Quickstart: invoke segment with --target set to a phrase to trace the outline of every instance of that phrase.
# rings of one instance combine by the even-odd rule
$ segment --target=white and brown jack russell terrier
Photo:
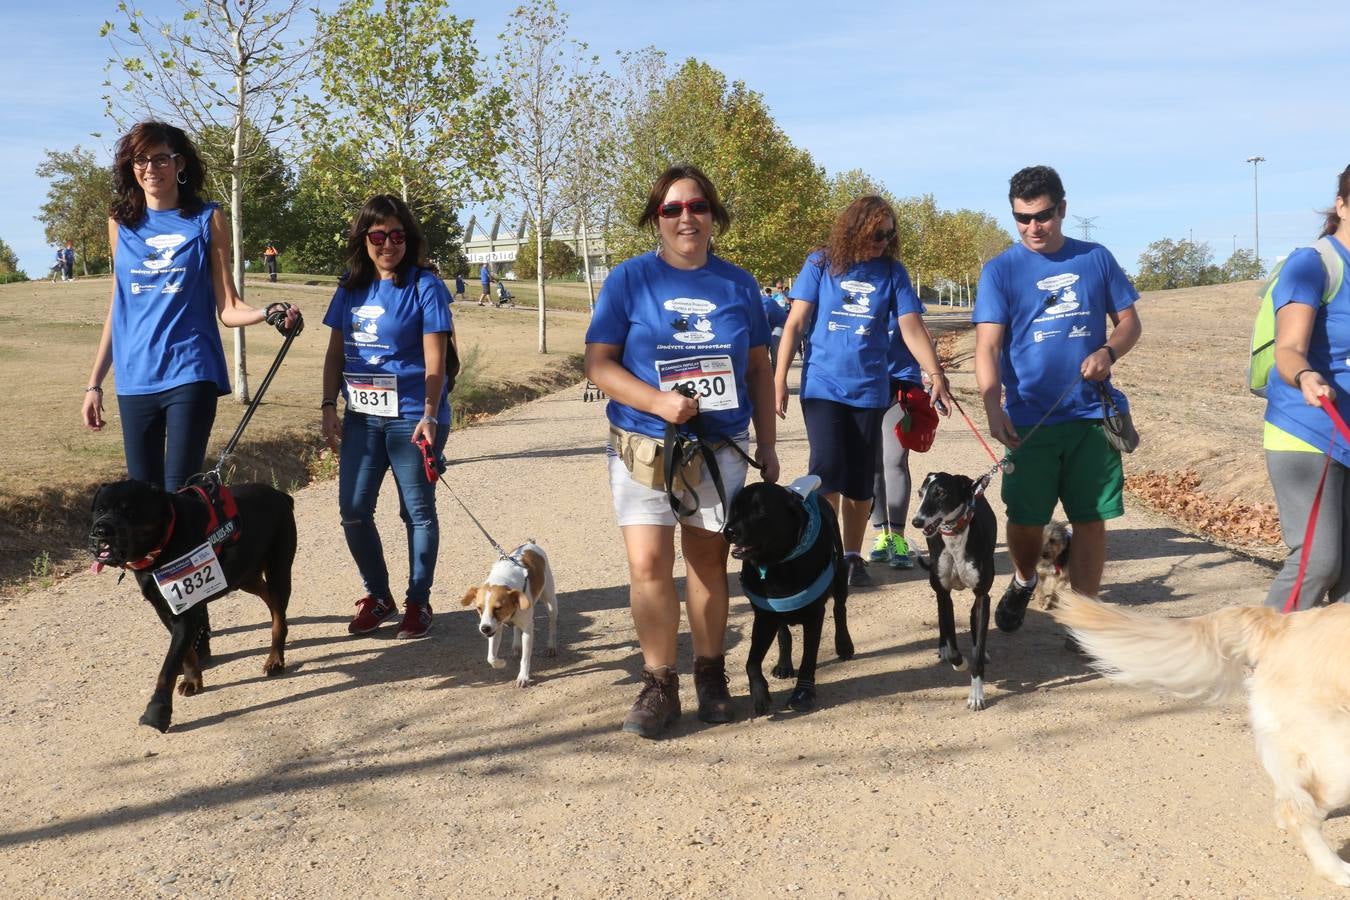
[[[520,650],[520,666],[516,682],[522,688],[532,684],[530,668],[533,645],[534,608],[537,603],[547,609],[549,620],[549,636],[545,656],[555,656],[557,652],[557,598],[553,574],[544,550],[532,541],[523,544],[494,564],[484,582],[468,589],[461,600],[464,607],[472,606],[480,612],[479,632],[488,638],[488,664],[497,669],[505,668],[506,660],[497,656],[502,628],[508,625],[513,627],[512,652]]]

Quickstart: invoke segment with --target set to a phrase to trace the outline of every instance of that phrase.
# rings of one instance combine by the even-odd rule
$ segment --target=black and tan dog
[[[969,618],[973,647],[970,669],[972,675],[968,706],[972,711],[985,709],[984,672],[987,659],[986,643],[990,612],[990,591],[994,578],[994,558],[997,524],[991,508],[974,481],[967,476],[930,472],[919,489],[920,505],[912,521],[914,527],[921,529],[927,541],[929,553],[929,579],[938,601],[939,637],[938,651],[940,659],[959,671],[967,666],[957,646],[952,591],[967,588],[975,594]]]
[[[731,546],[731,555],[742,562],[741,584],[755,611],[746,668],[755,715],[768,713],[772,700],[761,665],[777,633],[780,656],[772,674],[780,678],[793,677],[789,623],[803,626],[802,661],[787,706],[802,713],[815,708],[815,674],[827,599],[834,597],[835,647],[839,659],[851,659],[855,651],[846,625],[847,573],[837,519],[831,507],[815,491],[820,479],[807,475],[788,488],[761,482],[746,486],[732,502],[724,533]]]
[[[165,732],[171,723],[173,691],[180,672],[183,678],[177,692],[188,697],[204,689],[196,642],[206,626],[206,602],[238,588],[262,597],[271,612],[271,648],[263,667],[264,674],[275,675],[284,671],[284,643],[287,632],[286,611],[291,591],[291,570],[298,542],[292,500],[287,494],[262,484],[243,484],[223,491],[232,517],[222,518],[213,507],[208,491],[188,488],[173,494],[146,482],[130,480],[100,486],[94,498],[89,546],[98,567],[120,567],[132,570],[144,595],[171,634],[170,645],[150,700],[139,722]]]

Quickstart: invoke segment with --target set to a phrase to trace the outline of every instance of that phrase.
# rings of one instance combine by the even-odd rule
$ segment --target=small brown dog
[[[533,647],[534,608],[536,604],[544,605],[549,617],[549,637],[546,655],[555,656],[557,651],[557,619],[558,607],[553,574],[544,550],[533,542],[527,542],[494,564],[484,582],[468,589],[461,600],[464,607],[473,606],[480,614],[479,632],[488,638],[488,663],[494,668],[504,668],[507,662],[498,656],[501,629],[508,624],[513,627],[512,650],[519,650],[521,659],[516,683],[522,688],[532,684],[530,666]]]
[[[1048,610],[1054,606],[1056,593],[1060,588],[1064,570],[1068,563],[1072,532],[1068,523],[1060,521],[1053,521],[1045,526],[1042,550],[1037,566],[1037,580],[1033,595],[1041,609]]]

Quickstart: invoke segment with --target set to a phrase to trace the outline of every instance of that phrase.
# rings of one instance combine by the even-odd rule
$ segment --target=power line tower
[[[1080,230],[1085,241],[1092,241],[1092,233],[1095,227],[1094,224],[1097,216],[1090,217],[1076,216],[1075,214],[1074,218]]]

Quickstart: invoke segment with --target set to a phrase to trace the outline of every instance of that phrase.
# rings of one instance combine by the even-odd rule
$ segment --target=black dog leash
[[[222,451],[214,468],[205,474],[209,477],[213,474],[218,481],[224,464],[236,447],[252,417],[297,335],[303,330],[303,320],[298,318],[290,330],[284,332],[285,338],[278,353],[231,437]],[[286,309],[289,309],[289,304],[280,304],[284,307],[280,312],[283,322]]]
[[[698,512],[697,496],[694,488],[690,486],[684,473],[685,467],[701,456],[708,474],[712,478],[722,509],[727,511],[727,502],[714,447],[709,441],[699,415],[695,414],[686,424],[692,436],[682,433],[675,423],[666,422],[662,452],[665,490],[670,507],[677,517],[685,518]],[[724,441],[754,469],[762,469],[762,464],[754,460],[731,438]],[[684,490],[695,497],[687,507],[681,501],[675,490],[676,477],[684,483]],[[673,389],[685,396],[696,400],[696,391],[689,385],[680,385]]]

